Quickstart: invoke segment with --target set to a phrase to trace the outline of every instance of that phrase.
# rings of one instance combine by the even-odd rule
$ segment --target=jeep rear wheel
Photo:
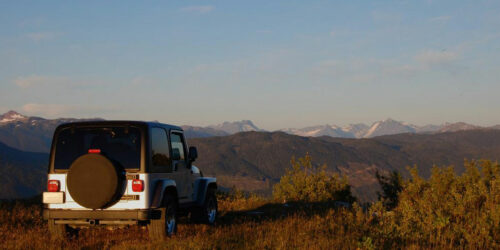
[[[194,222],[202,223],[211,225],[215,224],[218,213],[218,208],[217,201],[215,193],[215,189],[211,188],[211,189],[207,190],[207,192],[205,200],[203,206],[195,209],[192,214],[192,218]]]
[[[173,235],[177,232],[177,203],[175,199],[172,195],[167,195],[165,198],[163,205],[164,205],[161,209],[161,218],[156,220],[151,220],[149,226],[148,224],[149,235],[151,239],[160,240]]]

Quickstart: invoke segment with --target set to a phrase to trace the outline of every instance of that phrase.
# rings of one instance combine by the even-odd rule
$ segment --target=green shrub
[[[355,201],[355,199],[351,193],[350,186],[346,177],[340,177],[336,174],[331,174],[326,172],[326,165],[319,167],[314,166],[310,155],[306,153],[306,156],[297,160],[293,157],[291,161],[292,168],[288,169],[285,175],[281,177],[280,182],[275,185],[273,189],[273,196],[276,200],[285,202],[290,201],[316,202],[335,201],[343,201],[351,203]]]
[[[418,175],[416,168],[410,169],[412,178],[404,184],[403,190],[399,197],[399,203],[395,210],[395,222],[398,226],[400,237],[410,242],[447,245],[451,247],[459,245],[468,245],[474,248],[488,248],[499,247],[500,241],[500,165],[487,161],[465,162],[466,171],[461,176],[457,176],[452,167],[444,168],[433,167],[430,179],[426,181]]]

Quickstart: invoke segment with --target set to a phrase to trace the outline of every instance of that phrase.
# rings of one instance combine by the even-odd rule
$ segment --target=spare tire
[[[97,154],[87,154],[77,158],[71,165],[67,177],[67,184],[68,190],[73,200],[82,206],[87,208],[96,209],[104,208],[110,206],[119,200],[124,190],[124,185],[125,177],[122,170],[103,155]]]

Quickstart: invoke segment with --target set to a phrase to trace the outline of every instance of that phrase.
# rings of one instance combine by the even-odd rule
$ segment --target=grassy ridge
[[[41,206],[34,204],[15,203],[3,204],[0,211],[0,242],[3,242],[2,247],[11,248],[36,249],[71,248],[93,249],[124,248],[138,249],[147,248],[174,249],[214,249],[235,249],[239,248],[252,249],[274,248],[281,249],[300,248],[325,249],[333,245],[346,246],[356,246],[357,237],[342,228],[340,220],[344,217],[337,214],[348,212],[331,209],[325,209],[324,205],[310,205],[306,210],[300,203],[286,207],[280,204],[271,204],[266,200],[256,197],[248,198],[223,198],[220,202],[221,216],[217,226],[213,227],[202,225],[189,224],[185,219],[181,220],[177,235],[165,241],[159,242],[149,241],[146,229],[135,226],[111,231],[105,229],[97,228],[90,230],[81,230],[78,236],[66,241],[51,241],[48,236],[48,232],[45,223],[41,218]],[[350,235],[350,240],[343,236]]]
[[[412,249],[435,248],[500,249],[500,165],[485,161],[465,163],[465,173],[458,177],[451,168],[433,168],[431,177],[427,180],[420,177],[415,168],[411,170],[412,178],[403,182],[397,205],[392,209],[387,209],[382,201],[374,203],[368,208],[363,209],[355,203],[352,208],[336,207],[336,203],[326,202],[298,202],[283,204],[261,198],[254,195],[247,197],[239,193],[219,196],[220,219],[215,227],[201,225],[189,224],[186,219],[181,220],[178,234],[171,238],[160,242],[149,241],[146,230],[137,226],[112,231],[96,228],[92,230],[81,230],[78,237],[63,241],[50,241],[45,223],[41,218],[41,205],[34,203],[0,203],[0,240],[2,248],[45,249],[53,248],[90,249],[130,248],[177,249],[321,249],[341,248],[354,249],[408,248]]]

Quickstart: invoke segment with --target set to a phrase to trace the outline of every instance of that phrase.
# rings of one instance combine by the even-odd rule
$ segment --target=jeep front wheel
[[[218,213],[218,209],[217,200],[215,192],[215,189],[211,188],[207,192],[205,200],[202,207],[197,208],[193,211],[192,216],[192,217],[195,222],[207,224],[211,225],[215,224]]]
[[[156,220],[151,220],[148,226],[149,234],[151,239],[160,240],[173,235],[177,232],[177,203],[172,195],[167,195],[164,201],[164,205],[161,209],[161,218]]]

